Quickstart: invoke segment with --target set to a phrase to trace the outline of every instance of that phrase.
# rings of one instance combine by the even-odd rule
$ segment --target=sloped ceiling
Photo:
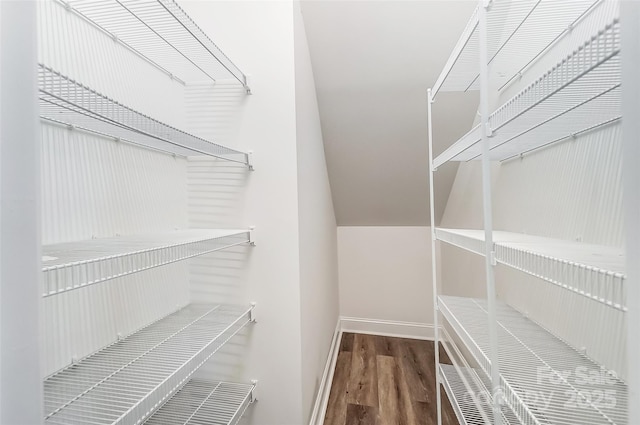
[[[447,1],[368,1],[304,0],[302,9],[310,51],[319,105],[327,164],[338,225],[428,225],[430,220],[426,98],[426,89],[435,82],[477,2],[453,0]],[[478,104],[477,93],[442,93],[434,105],[434,150],[436,155],[471,128]],[[457,168],[457,164],[448,164],[439,170],[434,181],[436,188],[436,221],[442,215]]]

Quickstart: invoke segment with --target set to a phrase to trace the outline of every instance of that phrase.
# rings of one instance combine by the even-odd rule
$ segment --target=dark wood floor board
[[[435,360],[433,348],[433,344],[426,341],[408,340],[403,340],[398,346],[398,362],[401,373],[415,401],[429,402],[433,399],[435,392]]]
[[[437,425],[437,413],[435,405],[428,402],[414,401],[412,406],[418,420],[418,425]],[[443,424],[449,423],[445,419],[443,414]],[[451,422],[454,424],[457,422]]]
[[[441,385],[442,405],[442,420],[443,424],[458,424],[457,417],[444,388]],[[438,420],[437,419],[435,413],[434,415],[434,421]]]
[[[376,350],[376,354],[380,356],[394,356],[394,350],[396,341],[392,338],[381,336],[374,335],[373,337],[375,341]]]
[[[352,352],[353,348],[353,343],[355,334],[351,333],[343,333],[342,336],[340,346],[340,351],[345,351]]]
[[[374,407],[378,407],[378,395],[375,340],[371,335],[355,334],[354,339],[352,355],[351,372],[351,377],[349,381],[349,389],[347,399],[348,404],[364,405]]]
[[[399,376],[397,376],[397,365],[394,357],[382,356],[377,356],[378,385],[378,391],[380,404],[379,407],[379,420],[381,424],[399,425],[400,423],[398,416],[401,404],[398,384]]]
[[[376,407],[360,405],[350,404],[347,407],[347,412],[345,425],[387,425],[384,423],[378,421],[378,410]]]
[[[418,425],[437,425],[437,407],[435,399],[429,402],[413,401],[414,410],[418,419]],[[442,424],[458,425],[457,418],[453,409],[443,388],[441,386],[442,404]]]
[[[401,366],[402,358],[395,358],[396,366],[396,373],[395,373],[398,390],[398,409],[396,414],[396,418],[398,425],[425,425],[428,424],[422,420],[426,417],[417,413],[414,404],[416,396],[421,397],[411,387]]]
[[[350,373],[352,358],[352,353],[347,351],[338,353],[328,404],[324,425],[344,425],[346,422],[348,388],[350,377]]]
[[[452,363],[447,353],[442,344],[440,344],[439,355],[439,362],[442,364],[452,364]]]
[[[342,339],[324,425],[436,425],[435,372],[435,354],[433,342],[429,341],[358,334],[343,333]],[[459,425],[443,389],[442,403],[443,425]],[[446,353],[441,349],[440,356],[441,363],[450,363]]]

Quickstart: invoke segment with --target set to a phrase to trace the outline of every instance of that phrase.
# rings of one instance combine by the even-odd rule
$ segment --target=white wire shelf
[[[181,8],[174,0],[72,0],[68,1],[58,0],[71,12],[85,19],[120,43],[171,75],[183,81],[201,81],[207,79],[215,80],[225,78],[235,78],[248,89],[246,76],[215,44]]]
[[[190,425],[201,424],[236,425],[246,410],[253,401],[254,384],[247,384],[207,381],[194,378],[190,381],[146,421],[145,425]]]
[[[569,1],[511,0],[492,0],[487,15],[487,32],[488,64],[495,65],[500,69],[500,73],[495,75],[496,82],[501,87],[518,77],[524,69],[539,57],[551,46],[571,31],[574,26],[597,6],[603,0],[573,0]],[[479,90],[479,69],[478,10],[476,9],[471,17],[432,89],[433,97],[440,91],[460,91]]]
[[[206,229],[190,229],[150,235],[126,236],[48,245],[43,246],[43,296],[47,297],[157,267],[216,251],[251,242],[250,230],[244,229],[226,229],[222,230]]]
[[[620,39],[619,23],[617,19],[566,58],[490,115],[489,119],[490,133],[490,160],[506,160],[562,140],[566,140],[608,124],[618,121],[621,117],[620,82],[621,78]],[[477,125],[435,159],[433,163],[435,169],[448,161],[467,161],[481,158],[481,127]]]
[[[620,310],[626,311],[626,290],[625,257],[622,249],[613,247],[602,246],[502,231],[494,231],[493,235],[495,258],[497,262],[534,276],[573,292]],[[481,255],[485,255],[484,231],[480,230],[437,228],[435,232],[438,240]]]
[[[480,425],[493,424],[493,411],[492,407],[493,399],[487,385],[473,369],[444,364],[439,364],[439,370],[442,384],[450,401],[460,425]],[[507,406],[503,406],[502,410],[502,423],[505,425],[517,425],[520,423]]]
[[[190,304],[182,309],[101,350],[47,378],[44,383],[45,424],[76,425],[85,424],[137,424],[145,419],[180,389],[191,377],[193,373],[232,337],[251,321],[253,308],[200,304]]]
[[[39,98],[41,119],[66,126],[72,129],[77,129],[85,131],[170,154],[183,156],[196,155],[207,155],[230,161],[244,164],[250,167],[248,154],[213,143],[165,124],[125,106],[41,64],[39,64]]]
[[[616,425],[627,424],[627,413],[628,397],[626,384],[594,362],[509,306],[499,303],[497,309],[499,356],[501,375],[500,384],[505,401],[522,424],[529,425],[586,425],[599,424]],[[488,378],[490,374],[488,314],[485,300],[445,296],[439,296],[438,309],[455,331]]]

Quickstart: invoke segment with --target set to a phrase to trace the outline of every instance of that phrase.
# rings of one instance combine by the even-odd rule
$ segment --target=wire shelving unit
[[[116,237],[48,245],[43,246],[43,271],[44,297],[54,295],[135,273],[239,245],[252,243],[250,231],[246,229],[190,229],[159,234]]]
[[[66,126],[72,129],[77,129],[113,138],[113,139],[180,156],[199,155],[207,155],[234,162],[245,164],[251,168],[248,154],[216,144],[170,126],[138,112],[107,97],[41,64],[39,64],[39,98],[41,119]]]
[[[255,401],[254,394],[256,384],[246,384],[210,381],[194,378],[183,387],[166,403],[145,422],[146,425],[183,425],[206,424],[235,425],[251,403]]]
[[[178,311],[52,375],[45,380],[45,424],[135,424],[145,419],[181,388],[188,381],[192,374],[232,337],[253,320],[252,316],[253,306],[247,308],[221,305],[191,304]]]
[[[95,27],[108,34],[116,41],[144,58],[173,77],[185,82],[190,81],[215,80],[223,78],[235,78],[250,92],[247,76],[231,61],[185,12],[174,0],[141,1],[137,0],[57,0],[70,11],[92,23]]]
[[[620,96],[621,68],[620,51],[620,26],[617,20],[602,30],[578,49],[490,115],[489,122],[491,137],[491,160],[505,160],[556,142],[568,139],[621,119]],[[477,125],[433,161],[436,168],[449,161],[466,161],[481,158],[481,125]]]
[[[625,257],[622,249],[616,248],[510,232],[493,231],[493,251],[497,262],[527,273],[617,309],[625,310],[626,292]],[[436,228],[436,239],[477,254],[484,255],[484,232],[480,230]]]
[[[553,335],[506,304],[499,304],[497,310],[502,388],[505,393],[503,397],[523,424],[575,424],[578,417],[581,424],[626,424],[627,388],[624,382],[578,351]],[[489,357],[489,339],[487,325],[487,301],[460,297],[440,296],[438,300],[439,310],[462,339],[485,374],[489,376],[491,361]],[[594,390],[603,393],[603,400],[595,400],[592,396]],[[549,397],[532,402],[532,395],[543,394]],[[570,376],[565,371],[573,371]]]
[[[255,385],[205,381],[194,375],[227,342],[254,321],[254,305],[236,306],[193,302],[161,318],[147,318],[144,327],[77,361],[44,378],[44,420],[45,424],[84,425],[129,425],[147,423],[200,423],[235,424],[255,398]],[[132,52],[172,79],[168,84],[178,82],[183,85],[209,83],[224,79],[238,81],[251,94],[248,78],[216,45],[174,0],[50,0],[68,11],[42,9],[42,13],[52,13],[41,21],[56,26],[55,18],[64,14],[87,31],[108,35],[117,46]],[[42,248],[43,280],[43,296],[47,297],[240,245],[253,243],[249,229],[187,229],[144,235],[130,235],[46,245]],[[249,154],[214,143],[166,124],[133,109],[43,64],[38,64],[38,97],[41,121],[175,156],[206,155],[252,168]],[[51,59],[87,60],[74,52],[74,37],[53,46]],[[66,312],[55,310],[54,320],[68,320]],[[68,306],[64,300],[55,307],[64,309]],[[97,71],[109,74],[110,67]],[[180,277],[188,279],[186,271]]]
[[[444,387],[462,424],[511,424],[546,425],[627,424],[628,390],[626,383],[602,366],[509,306],[498,301],[495,287],[494,266],[503,264],[623,312],[627,311],[626,259],[621,249],[509,232],[494,231],[492,219],[491,178],[490,162],[507,160],[554,143],[572,139],[620,120],[622,116],[621,97],[621,37],[618,2],[612,1],[480,0],[443,70],[428,94],[428,118],[432,251],[436,253],[436,242],[440,241],[485,257],[487,300],[439,296],[436,255],[432,258],[435,340],[439,345],[441,331],[459,355],[453,366],[439,365],[439,355],[436,349],[438,425],[442,425],[440,383]],[[482,167],[484,229],[480,230],[435,228],[434,172],[446,162],[480,160]],[[480,90],[480,123],[437,157],[433,153],[432,107],[439,92]],[[490,89],[500,92],[519,80],[546,55],[558,46],[575,46],[544,73],[492,113],[489,108]],[[602,381],[582,381],[575,371],[598,374]],[[447,326],[440,331],[441,316]],[[601,399],[594,399],[594,393],[602,394]]]

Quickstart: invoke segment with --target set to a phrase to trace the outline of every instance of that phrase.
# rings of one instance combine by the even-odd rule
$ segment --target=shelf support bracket
[[[249,314],[249,318],[250,322],[254,323],[258,322],[257,321],[255,313],[256,302],[251,302],[250,304],[252,308],[251,309]]]
[[[487,137],[493,137],[494,134],[492,129],[489,123],[487,121],[486,126],[486,133]]]
[[[247,152],[247,164],[249,171],[253,171],[255,170],[253,162],[253,151],[251,150]]]
[[[256,390],[258,382],[258,380],[257,379],[253,379],[252,378],[251,383],[253,386],[253,388],[250,395],[250,403],[252,403],[258,400],[257,397]]]
[[[244,75],[244,87],[247,95],[251,95],[254,93],[252,93],[250,81],[251,81],[251,76],[249,75]]]
[[[254,247],[257,245],[253,236],[253,233],[255,229],[255,226],[249,226],[249,245],[253,246]]]

